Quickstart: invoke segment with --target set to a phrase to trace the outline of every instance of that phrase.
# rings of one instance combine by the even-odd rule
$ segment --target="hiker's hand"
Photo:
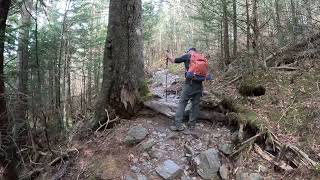
[[[174,59],[172,55],[167,51],[165,52],[166,60],[170,60],[172,63]]]

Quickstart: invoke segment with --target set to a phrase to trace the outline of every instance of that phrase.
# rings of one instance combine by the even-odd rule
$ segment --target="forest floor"
[[[267,161],[250,148],[234,158],[228,158],[228,151],[223,147],[229,147],[232,151],[233,143],[234,129],[218,122],[199,121],[194,131],[173,132],[168,129],[174,120],[148,109],[143,109],[136,117],[129,120],[122,120],[112,128],[97,132],[89,137],[82,133],[69,144],[70,149],[77,149],[78,154],[69,159],[67,167],[61,163],[40,178],[45,179],[49,177],[67,179],[153,179],[162,179],[156,171],[156,168],[169,159],[176,163],[182,170],[183,179],[201,179],[196,168],[190,159],[189,147],[197,154],[204,152],[209,149],[218,149],[220,163],[226,167],[223,171],[230,179],[244,180],[249,179],[316,179],[320,178],[319,174],[312,170],[297,170],[286,172],[277,170],[271,162]],[[237,91],[237,83],[230,83],[224,80],[216,80],[206,88],[211,92],[217,92],[229,96],[242,106],[253,111],[259,116],[263,126],[268,127],[278,136],[280,140],[290,144],[294,144],[305,151],[315,161],[320,161],[319,130],[320,123],[318,109],[320,107],[319,90],[316,83],[320,78],[316,72],[294,72],[274,71],[273,73],[258,75],[267,90],[265,96],[251,97],[241,97]],[[125,139],[131,128],[140,124],[147,129],[147,135],[140,143],[130,146],[125,143]],[[156,78],[152,85],[153,93],[162,96],[163,101],[164,76]],[[168,82],[179,91],[179,83],[175,83],[178,77],[170,74]],[[149,150],[142,147],[150,140],[156,142]],[[168,96],[175,104],[178,99],[174,93]]]

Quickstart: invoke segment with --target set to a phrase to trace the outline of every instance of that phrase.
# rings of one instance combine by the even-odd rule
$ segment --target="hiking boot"
[[[182,126],[178,126],[172,125],[174,126],[170,126],[170,130],[173,131],[183,131],[184,129],[184,127]]]

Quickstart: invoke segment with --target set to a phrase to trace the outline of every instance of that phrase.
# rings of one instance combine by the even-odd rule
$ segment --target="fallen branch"
[[[107,122],[104,123],[99,126],[99,127],[95,132],[97,133],[101,128],[105,127],[105,130],[110,122],[111,123],[112,123],[117,121],[121,119],[118,117],[114,118],[116,119],[111,120],[108,118]]]
[[[240,144],[240,145],[237,146],[238,148],[230,154],[231,157],[237,154],[243,150],[250,146],[255,142],[257,138],[265,134],[263,133],[259,132],[261,133],[259,133],[254,136],[253,136]]]
[[[276,161],[274,156],[271,154],[267,152],[262,150],[257,144],[254,144],[254,148],[255,152],[261,156],[263,158],[271,163],[275,165],[283,170],[288,171],[292,170],[294,169],[283,161]]]
[[[299,70],[301,69],[293,67],[285,66],[280,66],[278,67],[270,67],[270,69],[281,70],[294,71]]]
[[[234,79],[227,83],[229,85],[230,85],[239,80],[242,79],[242,76],[238,76],[238,77]]]

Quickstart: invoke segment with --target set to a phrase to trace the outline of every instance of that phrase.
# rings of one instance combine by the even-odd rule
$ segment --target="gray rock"
[[[160,149],[156,148],[152,148],[149,153],[150,157],[153,158],[160,159],[164,157],[167,152],[167,151]]]
[[[140,168],[136,166],[132,166],[130,169],[135,173],[140,173],[141,171],[141,169]]]
[[[255,173],[251,173],[249,176],[249,180],[262,180],[265,179],[261,176],[259,175],[261,174]]]
[[[192,178],[188,177],[190,176],[184,175],[183,175],[180,180],[192,180]]]
[[[249,174],[245,172],[238,171],[236,174],[236,180],[249,180]]]
[[[128,133],[125,139],[124,140],[125,143],[130,145],[135,144],[140,142],[145,138],[148,133],[147,129],[145,128],[141,125],[139,125],[132,127],[128,132]]]
[[[263,180],[264,178],[257,173],[251,173],[251,174],[244,172],[238,171],[240,172],[237,172],[236,176],[236,180]]]
[[[236,131],[232,133],[231,137],[231,141],[235,144],[237,144],[239,141],[239,136],[238,138],[239,131]]]
[[[232,153],[233,145],[231,144],[224,144],[219,146],[219,150],[223,152],[224,154],[229,155]]]
[[[225,166],[227,165],[222,165],[219,170],[219,173],[222,179],[225,180],[229,179],[229,171],[227,167]]]
[[[268,168],[262,165],[259,165],[259,171],[264,173],[265,172],[269,171],[268,170]]]
[[[137,180],[148,180],[148,179],[145,175],[141,174],[137,174]]]
[[[219,170],[221,165],[219,157],[218,152],[216,149],[212,148],[201,153],[197,156],[194,159],[195,163],[197,166],[197,173],[204,179],[212,179],[217,177],[217,173]]]
[[[142,144],[142,148],[144,151],[148,151],[158,142],[154,139],[152,138]]]
[[[163,179],[168,180],[176,179],[177,178],[182,174],[183,170],[175,163],[171,160],[166,160],[165,162],[156,168],[156,171]]]
[[[125,180],[136,180],[134,178],[128,175],[128,176],[125,177]]]

